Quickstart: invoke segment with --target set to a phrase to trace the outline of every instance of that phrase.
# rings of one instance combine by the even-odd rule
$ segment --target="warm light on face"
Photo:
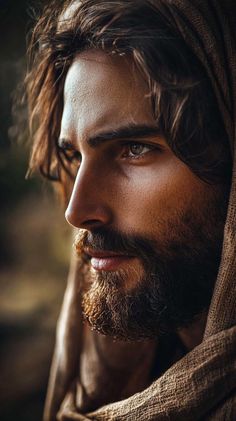
[[[90,51],[77,56],[67,74],[64,92],[64,106],[59,145],[74,163],[76,170],[74,186],[66,213],[67,221],[75,227],[90,232],[111,229],[124,234],[138,236],[157,245],[154,251],[163,260],[179,259],[188,255],[190,262],[194,256],[204,260],[202,251],[205,247],[214,248],[223,232],[223,219],[217,208],[221,192],[204,183],[193,174],[189,168],[174,155],[154,121],[146,84],[129,59],[109,56],[99,52]],[[101,255],[91,255],[91,265],[96,272],[106,272],[106,277],[112,272],[123,273],[124,290],[135,289],[144,275],[142,262],[138,255],[129,259],[112,255],[112,243],[110,248]]]

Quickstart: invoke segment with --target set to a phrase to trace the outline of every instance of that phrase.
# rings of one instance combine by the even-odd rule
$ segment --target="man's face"
[[[148,87],[129,58],[109,56],[101,52],[90,51],[77,56],[67,74],[64,91],[64,108],[61,125],[60,144],[71,156],[75,152],[78,159],[75,164],[77,173],[66,215],[68,222],[77,228],[84,230],[77,245],[88,258],[86,278],[89,279],[83,303],[85,315],[93,327],[105,333],[124,338],[138,338],[156,336],[160,330],[173,329],[191,322],[209,303],[219,263],[226,204],[224,188],[209,186],[197,178],[186,165],[173,154],[166,141],[156,127],[152,112]]]

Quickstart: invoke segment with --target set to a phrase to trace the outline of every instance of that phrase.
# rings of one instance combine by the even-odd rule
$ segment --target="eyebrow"
[[[153,136],[161,136],[161,130],[156,126],[143,125],[129,124],[129,125],[117,128],[110,131],[103,132],[96,135],[97,136],[92,136],[87,139],[87,142],[90,147],[95,148],[101,144],[101,143],[117,139],[121,140],[124,139],[137,139],[145,138]],[[62,148],[66,146],[73,147],[73,142],[68,139],[64,138],[59,138],[58,142],[58,146]]]

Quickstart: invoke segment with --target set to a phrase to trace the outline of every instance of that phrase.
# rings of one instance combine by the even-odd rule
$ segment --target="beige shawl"
[[[80,299],[80,264],[73,259],[63,306],[58,326],[55,352],[51,372],[44,417],[45,421],[54,421],[58,412],[58,420],[138,420],[142,421],[155,420],[236,420],[236,237],[236,153],[235,149],[236,133],[236,0],[149,0],[161,12],[175,29],[186,41],[203,64],[211,80],[228,135],[234,163],[232,185],[224,238],[222,260],[210,308],[203,342],[174,364],[150,385],[147,374],[150,370],[156,351],[156,344],[149,342],[134,344],[113,343],[109,338],[101,338],[98,334],[86,332],[81,322]]]

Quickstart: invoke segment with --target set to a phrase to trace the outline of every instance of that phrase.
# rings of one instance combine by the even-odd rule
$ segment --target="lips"
[[[110,251],[97,251],[90,248],[85,248],[84,251],[91,259],[91,265],[95,271],[112,271],[117,270],[129,262],[133,257],[134,256],[124,255]]]

